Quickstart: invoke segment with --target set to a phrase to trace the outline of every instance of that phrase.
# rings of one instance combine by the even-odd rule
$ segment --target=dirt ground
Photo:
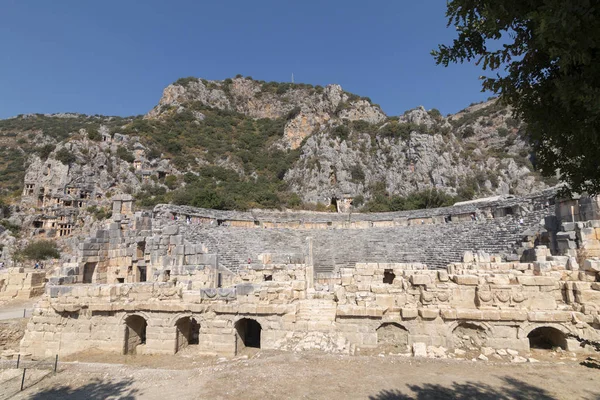
[[[5,350],[12,350],[18,352],[21,338],[24,336],[28,320],[25,318],[16,318],[14,319],[0,320],[0,353]]]
[[[256,399],[371,399],[375,400],[416,399],[600,399],[600,370],[586,368],[567,357],[560,357],[552,362],[514,364],[505,362],[464,361],[445,359],[417,359],[398,356],[349,356],[307,352],[303,353],[288,353],[256,350],[234,359],[195,356],[188,352],[171,356],[123,356],[89,352],[72,356],[60,365],[60,371],[16,395],[13,399],[147,399],[151,400],[186,399],[228,399],[233,398]],[[544,359],[542,354],[532,354],[538,358]]]

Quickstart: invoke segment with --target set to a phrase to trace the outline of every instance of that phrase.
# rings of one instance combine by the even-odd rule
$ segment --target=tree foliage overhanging
[[[483,77],[483,90],[490,90],[499,95],[502,101],[514,107],[515,114],[528,124],[528,133],[535,152],[537,166],[545,176],[553,175],[557,169],[572,191],[600,194],[600,2],[592,0],[452,0],[447,5],[448,26],[455,25],[459,35],[450,46],[442,45],[432,53],[437,63],[446,66],[452,63],[474,61],[487,70],[497,71],[494,77]]]

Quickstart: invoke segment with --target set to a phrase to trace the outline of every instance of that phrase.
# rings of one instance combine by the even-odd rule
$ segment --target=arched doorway
[[[546,326],[536,328],[529,333],[528,336],[530,348],[535,349],[552,349],[558,347],[566,351],[567,347],[567,341],[564,333],[558,329]]]
[[[396,323],[383,323],[377,330],[377,340],[378,346],[381,350],[393,352],[404,351],[408,350],[408,343],[409,333],[407,329]]]
[[[125,333],[124,354],[136,354],[136,349],[138,346],[146,343],[146,337],[147,321],[142,317],[138,315],[130,315],[125,320]]]
[[[197,345],[199,342],[199,338],[200,324],[194,318],[190,317],[184,317],[177,320],[176,325],[176,343],[175,352],[178,352],[189,345]]]
[[[487,341],[487,331],[482,327],[473,323],[461,322],[453,331],[453,335],[452,339],[454,348],[472,350],[478,349],[485,346]]]
[[[236,322],[235,327],[237,335],[236,345],[238,350],[240,350],[245,347],[261,348],[261,335],[262,327],[257,321],[253,319],[244,318]]]

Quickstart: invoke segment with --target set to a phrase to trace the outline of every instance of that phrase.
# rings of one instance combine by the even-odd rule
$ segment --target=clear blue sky
[[[293,71],[296,82],[324,85],[338,82],[345,90],[370,98],[381,106],[388,115],[396,115],[419,105],[440,110],[444,114],[458,111],[472,102],[486,99],[489,95],[480,92],[479,69],[473,65],[436,66],[430,52],[439,43],[450,43],[454,36],[454,28],[446,28],[445,0],[409,1],[312,1],[162,1],[2,0],[0,10],[0,118],[33,112],[45,113],[68,112],[125,116],[147,113],[158,101],[164,87],[181,77],[194,76],[209,79],[223,79],[240,74],[267,81],[289,81]]]

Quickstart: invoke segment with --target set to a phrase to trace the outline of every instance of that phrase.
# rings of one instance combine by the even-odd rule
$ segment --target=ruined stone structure
[[[39,296],[44,293],[45,287],[45,271],[27,271],[23,268],[4,268],[0,270],[0,300],[27,299]]]
[[[564,203],[555,203],[551,192],[525,198],[502,198],[439,209],[377,214],[338,214],[299,212],[230,212],[161,205],[151,213],[133,212],[131,199],[121,197],[114,202],[112,219],[80,245],[76,260],[63,266],[58,276],[51,277],[46,293],[35,309],[22,344],[22,351],[36,356],[63,355],[91,348],[128,354],[173,354],[188,346],[202,354],[236,355],[244,346],[286,350],[318,349],[334,352],[353,353],[358,349],[393,348],[395,352],[413,351],[417,355],[439,346],[449,349],[480,347],[526,351],[532,346],[552,346],[575,351],[582,350],[569,334],[592,339],[600,337],[600,260],[584,255],[584,250],[600,249],[600,220],[564,222]]]

